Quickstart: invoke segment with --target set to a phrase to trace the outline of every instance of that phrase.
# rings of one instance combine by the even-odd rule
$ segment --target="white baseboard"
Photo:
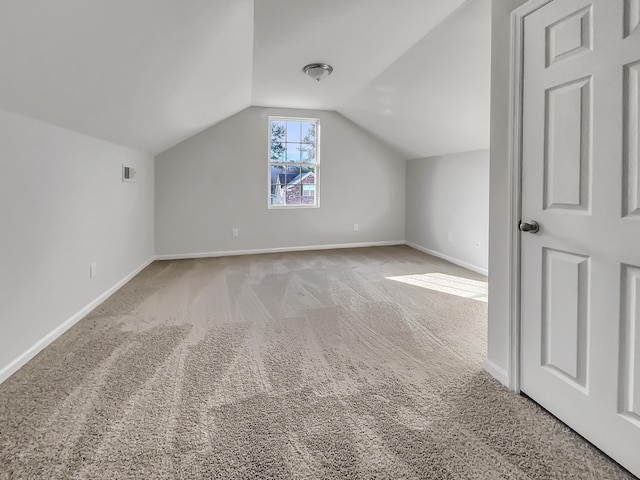
[[[152,257],[117,283],[84,307],[45,336],[38,341],[27,350],[7,365],[0,369],[0,384],[7,379],[45,348],[68,330],[135,276],[154,261],[155,257]]]
[[[488,276],[488,270],[484,268],[477,266],[450,256],[437,251],[426,248],[411,242],[404,242],[410,247],[428,254],[448,261],[454,264],[465,268],[472,271]]]
[[[486,371],[493,377],[501,383],[508,388],[509,386],[509,380],[507,372],[503,369],[490,360],[489,359],[485,359],[483,366]]]
[[[380,246],[404,245],[406,243],[403,239],[396,241],[367,242],[357,243],[352,243],[306,246],[280,247],[274,248],[243,250],[235,250],[211,252],[205,252],[181,254],[165,254],[156,256],[156,260],[173,260],[199,258],[246,255],[270,253],[278,253],[300,251],[305,251],[352,248],[356,248]]]

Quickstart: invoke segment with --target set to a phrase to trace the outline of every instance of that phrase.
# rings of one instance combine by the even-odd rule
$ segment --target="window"
[[[319,119],[269,117],[269,158],[268,162],[269,178],[269,208],[306,208],[319,206],[318,191],[319,169]]]

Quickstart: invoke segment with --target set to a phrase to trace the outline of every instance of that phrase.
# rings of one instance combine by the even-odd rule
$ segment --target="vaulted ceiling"
[[[490,36],[490,0],[340,0],[0,0],[0,108],[55,124],[145,152],[158,153],[251,105],[336,110],[410,158],[488,147]],[[328,62],[336,69],[331,77],[315,83],[301,72],[303,65],[314,62]]]

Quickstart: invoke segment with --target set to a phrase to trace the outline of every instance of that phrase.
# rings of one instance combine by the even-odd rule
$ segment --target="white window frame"
[[[316,118],[290,117],[278,116],[269,116],[267,124],[267,203],[268,209],[276,210],[293,209],[320,208],[319,186],[320,182],[320,132],[321,128],[320,119]],[[283,121],[314,123],[316,124],[316,151],[315,162],[295,162],[295,165],[302,167],[306,166],[314,168],[315,176],[315,204],[311,205],[298,204],[282,205],[271,205],[271,170],[272,166],[277,165],[285,166],[294,164],[291,162],[273,162],[271,159],[271,126],[272,122],[281,122]],[[303,198],[302,191],[302,182],[301,187],[300,197]]]

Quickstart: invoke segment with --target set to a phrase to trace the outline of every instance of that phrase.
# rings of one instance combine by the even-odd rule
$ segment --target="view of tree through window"
[[[318,206],[318,170],[319,166],[318,151],[318,131],[319,121],[315,119],[305,119],[270,117],[269,122],[270,135],[269,148],[269,170],[270,190],[269,207],[313,207]]]

